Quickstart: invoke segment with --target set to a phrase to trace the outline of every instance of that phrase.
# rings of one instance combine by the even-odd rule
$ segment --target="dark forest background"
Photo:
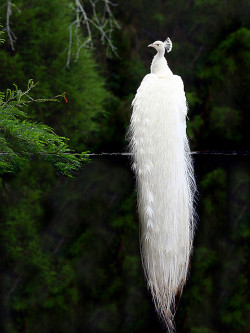
[[[170,37],[173,42],[173,50],[167,57],[170,68],[183,78],[189,107],[188,133],[192,150],[201,151],[243,152],[249,149],[250,134],[249,97],[249,51],[250,39],[249,0],[198,0],[156,1],[144,0],[124,1],[116,0],[117,6],[110,7],[120,29],[115,26],[111,38],[117,54],[113,53],[108,43],[102,44],[99,30],[92,27],[93,47],[83,47],[76,60],[79,45],[88,38],[86,24],[80,24],[76,37],[73,29],[70,62],[68,57],[69,43],[69,27],[75,19],[76,0],[12,0],[15,6],[11,6],[10,27],[16,38],[12,48],[7,29],[2,36],[6,40],[0,47],[0,92],[13,87],[13,83],[25,91],[29,78],[39,83],[30,93],[35,98],[50,98],[66,91],[67,104],[63,97],[57,102],[29,104],[23,108],[32,121],[42,123],[52,127],[58,135],[69,138],[69,147],[77,152],[126,152],[125,135],[131,113],[131,102],[142,79],[149,71],[153,51],[147,48],[148,43]],[[73,172],[74,178],[63,176],[48,162],[33,158],[13,172],[3,172],[0,179],[1,307],[1,333],[69,333],[83,332],[156,333],[165,331],[156,315],[144,278],[140,257],[134,176],[130,169],[130,160],[125,156],[94,157],[78,171]],[[198,222],[189,278],[178,306],[176,317],[177,333],[196,333],[247,332],[250,326],[249,311],[249,232],[248,222],[250,218],[249,200],[250,188],[249,155],[194,155],[195,170],[199,189]],[[6,28],[6,19],[10,1],[0,1],[0,23]],[[93,2],[80,1],[89,17],[93,19]],[[103,1],[96,4],[97,16],[102,14]]]

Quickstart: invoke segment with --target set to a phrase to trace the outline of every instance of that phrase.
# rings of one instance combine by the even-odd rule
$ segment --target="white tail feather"
[[[160,78],[154,74],[147,74],[143,80],[132,103],[133,109],[129,131],[130,148],[133,156],[134,168],[137,177],[138,208],[140,217],[141,251],[143,265],[149,288],[150,288],[157,311],[166,324],[170,332],[174,330],[174,325],[173,321],[175,304],[175,294],[181,293],[186,280],[194,232],[194,217],[193,202],[196,189],[188,141],[186,134],[186,121],[187,107],[183,84],[179,76],[173,75],[167,78]]]

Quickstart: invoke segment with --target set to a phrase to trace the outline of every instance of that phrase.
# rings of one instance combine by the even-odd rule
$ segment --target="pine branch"
[[[0,161],[0,174],[11,173],[18,171],[21,168],[29,161],[35,158],[36,159],[49,161],[52,164],[64,175],[71,176],[73,170],[79,169],[83,161],[87,160],[86,153],[79,154],[71,151],[66,142],[68,139],[64,137],[56,135],[52,128],[41,123],[37,123],[30,120],[28,115],[22,110],[28,103],[36,103],[58,101],[59,97],[65,97],[65,93],[52,98],[42,99],[33,99],[30,95],[30,91],[35,85],[33,80],[29,80],[26,91],[21,90],[15,85],[15,90],[7,89],[6,93],[0,93],[0,144],[1,148]]]

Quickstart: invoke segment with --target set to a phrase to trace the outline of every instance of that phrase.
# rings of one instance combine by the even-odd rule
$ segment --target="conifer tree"
[[[41,121],[54,128],[59,135],[69,137],[73,148],[81,151],[94,142],[92,138],[96,137],[101,130],[100,121],[104,114],[104,105],[110,95],[106,89],[104,80],[97,72],[97,65],[91,52],[86,49],[82,49],[76,62],[74,61],[77,50],[76,39],[73,39],[71,47],[72,60],[68,68],[66,66],[68,57],[69,39],[69,28],[74,18],[75,13],[70,6],[70,2],[65,0],[46,0],[42,1],[36,0],[15,0],[12,9],[12,14],[9,18],[9,27],[16,37],[14,44],[14,52],[6,37],[6,42],[0,51],[1,66],[0,81],[0,91],[10,88],[14,82],[19,87],[24,87],[27,82],[27,78],[39,83],[34,92],[34,99],[43,96],[54,96],[65,92],[68,103],[51,103],[50,105],[40,104],[33,105],[29,113],[32,118]],[[6,27],[6,5],[0,8],[0,15],[3,19],[2,25]],[[78,35],[78,39],[84,41],[84,36]]]

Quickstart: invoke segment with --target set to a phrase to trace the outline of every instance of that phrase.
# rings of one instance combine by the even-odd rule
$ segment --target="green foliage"
[[[241,148],[245,146],[245,141],[248,140],[248,131],[246,131],[246,124],[249,120],[249,116],[245,111],[245,105],[249,103],[249,97],[247,90],[250,83],[248,75],[250,54],[248,45],[250,41],[250,31],[246,28],[242,27],[237,30],[227,35],[225,39],[213,50],[208,58],[208,63],[199,73],[200,78],[208,83],[208,93],[210,101],[208,102],[204,111],[204,115],[207,114],[208,118],[209,134],[213,135],[215,140],[222,140],[224,147],[229,141],[231,147],[241,144]]]
[[[4,259],[5,272],[4,277],[4,306],[6,316],[4,322],[5,332],[11,332],[8,325],[17,333],[26,325],[27,332],[43,332],[45,326],[47,331],[76,332],[78,326],[84,331],[123,332],[140,331],[141,326],[148,315],[147,303],[142,305],[145,300],[143,275],[141,267],[138,244],[138,228],[134,221],[135,215],[135,196],[130,194],[132,187],[128,170],[120,166],[115,166],[108,162],[102,161],[97,164],[88,164],[77,180],[55,181],[53,168],[44,163],[36,163],[23,170],[14,178],[7,182],[9,189],[5,193],[0,206],[4,213],[1,227],[2,243],[6,249]],[[121,326],[125,313],[128,317],[126,326]],[[41,326],[37,321],[37,316],[44,318]],[[142,320],[137,318],[138,313]],[[96,202],[94,210],[92,206]]]
[[[0,38],[0,43],[3,43],[4,41],[4,39]],[[4,32],[0,30],[0,36],[4,34]],[[0,29],[2,29],[2,25],[0,25]]]
[[[247,163],[235,162],[229,164],[227,168],[218,168],[206,173],[200,183],[201,206],[199,227],[192,260],[191,274],[188,286],[183,295],[183,302],[186,309],[185,313],[176,313],[181,325],[187,332],[246,332],[249,322],[247,313],[249,308],[249,304],[246,297],[246,273],[238,273],[247,271],[247,260],[249,245],[243,250],[242,242],[245,242],[239,230],[247,229],[246,224],[249,219],[249,212],[242,213],[248,200],[250,187],[249,175],[246,170]]]
[[[69,6],[69,2],[65,0],[46,0],[42,2],[38,0],[16,0],[15,4],[20,12],[13,7],[10,26],[17,38],[15,45],[15,52],[13,53],[7,42],[0,51],[1,66],[0,81],[0,90],[4,90],[14,82],[19,86],[25,86],[28,77],[39,83],[34,94],[35,99],[41,96],[53,96],[66,92],[68,103],[46,105],[40,104],[32,105],[29,111],[30,116],[37,121],[45,123],[54,128],[56,133],[66,137],[70,137],[73,148],[81,151],[95,144],[99,134],[103,131],[100,125],[104,114],[104,105],[109,98],[110,94],[104,87],[104,80],[97,71],[97,66],[92,53],[86,49],[81,51],[77,62],[71,61],[70,68],[66,68],[69,43],[69,28],[72,18],[72,10]],[[75,38],[70,49],[74,59],[77,49]],[[0,7],[0,17],[5,18],[6,7]],[[79,35],[79,42],[84,41],[84,37]]]
[[[212,132],[217,133],[215,134],[220,135],[222,132],[224,137],[225,138],[236,142],[241,140],[242,138],[242,133],[240,133],[239,129],[242,121],[241,116],[241,112],[238,110],[234,110],[228,107],[222,106],[224,107],[213,107],[210,114],[210,119],[213,126]]]
[[[204,124],[204,120],[203,120],[201,115],[195,115],[192,120],[189,124],[189,126],[187,130],[188,137],[192,140],[196,138],[200,134],[200,130]]]
[[[44,242],[47,240],[41,240],[40,235],[43,229],[42,221],[44,213],[42,205],[44,198],[48,193],[51,187],[47,183],[53,181],[54,173],[52,168],[46,163],[39,165],[35,164],[27,169],[23,169],[20,173],[20,178],[15,180],[17,191],[11,194],[7,192],[4,200],[8,200],[10,195],[12,203],[4,210],[3,218],[5,223],[1,227],[1,234],[2,244],[6,248],[4,262],[7,273],[5,275],[5,287],[7,292],[4,299],[5,312],[14,311],[18,313],[26,314],[22,322],[19,317],[16,322],[12,323],[8,321],[6,322],[11,328],[7,329],[7,332],[15,332],[19,331],[20,323],[27,321],[28,316],[32,317],[34,304],[39,304],[39,307],[46,309],[56,308],[59,311],[67,311],[66,305],[68,301],[76,302],[76,298],[72,282],[74,274],[71,267],[67,262],[55,257],[44,248]],[[54,245],[54,255],[56,254],[59,245],[57,240]],[[27,183],[23,184],[23,179],[30,179]],[[31,325],[27,322],[27,328]],[[65,292],[64,296],[61,295]]]
[[[0,158],[0,174],[15,172],[25,165],[29,161],[35,158],[42,160],[46,160],[50,162],[62,173],[66,175],[71,175],[72,171],[78,169],[84,159],[78,154],[72,153],[65,141],[67,138],[57,136],[51,128],[43,124],[30,121],[28,116],[22,109],[30,103],[41,102],[56,101],[56,98],[48,99],[40,99],[34,100],[30,95],[30,91],[34,86],[33,82],[31,79],[28,83],[27,90],[23,92],[15,85],[15,90],[7,89],[6,94],[0,93],[0,141],[1,145]]]

